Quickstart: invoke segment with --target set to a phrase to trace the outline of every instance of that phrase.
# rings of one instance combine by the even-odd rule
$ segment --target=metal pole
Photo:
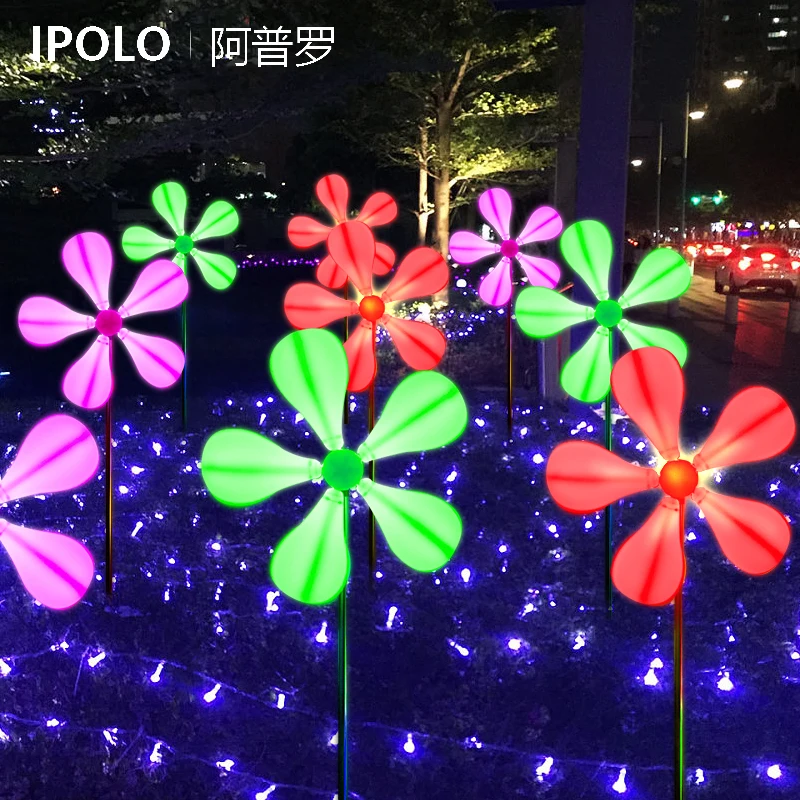
[[[687,191],[688,165],[689,127],[690,99],[690,94],[687,87],[685,99],[683,158],[682,190],[681,199],[681,228],[680,232],[681,248],[683,254],[686,238],[686,213]]]
[[[655,225],[656,233],[656,246],[660,245],[661,235],[661,198],[662,176],[663,142],[663,120],[660,120],[658,130],[658,144],[657,167],[657,173]]]

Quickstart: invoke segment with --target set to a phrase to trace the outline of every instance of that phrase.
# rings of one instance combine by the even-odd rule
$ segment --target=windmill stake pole
[[[112,528],[113,518],[112,443],[112,400],[111,395],[107,401],[105,411],[105,482],[106,504],[105,555],[106,560],[105,583],[105,593],[109,596],[113,593],[113,532]],[[109,339],[109,362],[111,362],[112,344]]]
[[[508,434],[509,440],[512,436],[513,430],[513,343],[512,311],[511,302],[509,302],[506,308],[506,330],[507,352],[507,412]]]
[[[368,515],[369,525],[369,531],[368,535],[369,539],[369,557],[368,561],[370,570],[370,580],[374,589],[375,576],[377,561],[377,555],[375,517],[370,508]],[[368,411],[368,433],[373,430],[375,423],[375,384],[377,377],[377,372],[369,388]],[[376,357],[376,345],[377,323],[373,323],[373,353]],[[369,467],[369,477],[373,482],[375,479],[375,462],[371,461]]]
[[[684,649],[683,592],[682,584],[674,600],[674,706],[674,800],[684,800],[684,694],[683,689],[684,677],[683,673]],[[682,543],[684,539],[685,501],[680,501],[679,512],[679,526]]]
[[[185,432],[187,428],[188,416],[188,310],[188,298],[181,303],[181,341],[185,360],[182,379],[182,393],[181,400],[182,426]]]
[[[340,594],[338,603],[337,648],[338,676],[338,698],[337,731],[338,740],[337,755],[337,766],[338,770],[337,790],[338,800],[347,800],[348,796],[349,725],[348,706],[347,612],[347,581]],[[343,492],[344,534],[346,546],[348,539],[349,517],[349,492]]]
[[[610,503],[605,510],[604,517],[605,539],[605,597],[607,612],[611,613],[613,609],[613,591],[611,575],[612,553],[613,511],[612,505]],[[610,387],[604,402],[604,424],[605,446],[610,453],[613,447],[612,436],[612,395]],[[613,332],[608,330],[610,363],[613,364],[614,352]]]
[[[344,424],[349,424],[349,392],[346,392],[345,396],[344,413],[343,420]],[[343,338],[343,342],[346,342],[349,337],[349,317],[345,316],[344,321]],[[345,300],[349,300],[349,284],[346,280],[343,292],[343,296]]]

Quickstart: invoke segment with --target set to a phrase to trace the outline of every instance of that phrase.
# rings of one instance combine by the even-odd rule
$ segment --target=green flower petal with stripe
[[[220,291],[228,288],[236,277],[237,269],[236,263],[227,255],[202,251],[194,249],[189,254],[195,261],[205,281],[212,288]]]
[[[650,303],[667,301],[677,298],[687,291],[691,283],[691,269],[680,253],[668,248],[657,248],[649,253],[641,262],[619,302],[623,309]]]
[[[233,205],[227,201],[218,200],[211,203],[202,216],[191,236],[194,241],[210,238],[226,236],[235,231],[239,225],[239,214]]]
[[[185,221],[188,204],[188,200],[186,192],[182,185],[176,182],[171,181],[157,185],[152,194],[152,202],[156,211],[167,223],[177,236],[185,235]]]
[[[682,368],[688,358],[688,346],[684,339],[672,331],[659,327],[645,326],[625,319],[619,324],[619,328],[632,350],[644,347],[658,347],[668,350],[675,356]]]
[[[131,226],[124,231],[121,244],[123,251],[128,258],[135,261],[143,261],[174,248],[174,241],[161,236],[143,226]]]
[[[609,229],[601,222],[594,220],[583,220],[572,224],[562,234],[559,244],[563,257],[569,265],[580,277],[598,300],[609,299],[609,277],[613,254],[613,240]]]
[[[515,308],[515,315],[521,329],[526,335],[536,338],[545,338],[558,334],[566,328],[594,319],[594,309],[574,302],[557,291],[543,287],[527,287],[519,293]]]
[[[567,360],[561,372],[560,381],[563,388],[568,394],[585,403],[593,403],[601,401],[609,392],[612,365],[609,350],[609,341],[610,331],[599,326],[585,344]]]

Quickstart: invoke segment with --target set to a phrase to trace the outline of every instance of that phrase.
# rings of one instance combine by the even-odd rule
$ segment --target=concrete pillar
[[[725,314],[725,325],[731,327],[735,327],[738,321],[739,301],[739,295],[729,293],[726,295]]]
[[[790,300],[789,306],[789,310],[787,318],[787,332],[791,334],[800,334],[800,298],[795,297]]]

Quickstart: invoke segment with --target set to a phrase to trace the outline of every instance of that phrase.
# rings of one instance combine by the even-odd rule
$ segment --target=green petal
[[[282,593],[302,603],[316,605],[329,603],[339,595],[346,583],[350,566],[345,523],[345,505],[342,493],[329,488],[303,521],[280,541],[275,549],[270,564],[270,574],[273,581]]]
[[[359,485],[358,489],[375,515],[376,520],[391,550],[405,564],[418,572],[431,572],[437,570],[449,561],[461,540],[462,532],[462,520],[457,511],[444,500],[425,492],[391,488],[363,479]]]
[[[142,261],[173,248],[174,241],[161,236],[143,226],[131,226],[124,231],[121,244],[123,251],[128,258],[135,261]]]
[[[172,259],[173,263],[177,264],[185,273],[187,265],[187,258],[185,254],[177,252]]]
[[[594,309],[574,302],[560,293],[546,287],[527,287],[519,293],[515,308],[515,315],[521,329],[526,335],[537,338],[546,338],[554,335],[573,325],[593,319]]]
[[[235,207],[227,201],[218,200],[211,203],[204,212],[191,237],[195,242],[202,239],[225,236],[236,230],[239,224],[239,216]]]
[[[155,209],[164,219],[175,233],[180,236],[185,234],[185,221],[187,206],[187,193],[181,184],[170,181],[158,185],[154,190],[152,196],[152,202]]]
[[[269,360],[269,370],[277,388],[289,403],[300,412],[328,450],[341,449],[344,441],[342,434],[342,417],[349,375],[347,357],[343,346],[332,332],[322,329],[308,329],[291,333],[280,340],[273,350]]]
[[[462,435],[467,423],[467,407],[459,389],[452,381],[439,373],[428,371],[419,371],[404,378],[391,394],[373,430],[357,452],[365,462],[399,454],[434,449],[448,444]]]
[[[613,256],[613,241],[609,229],[601,222],[594,220],[584,220],[572,224],[563,233],[559,243],[562,254],[567,262],[586,284],[598,300],[608,299],[609,274]]]
[[[650,346],[663,348],[671,352],[683,367],[688,355],[688,347],[684,339],[677,334],[664,328],[647,326],[623,320],[618,327],[623,334],[629,345],[633,349]]]
[[[261,434],[249,430],[229,428],[214,432],[203,448],[201,459],[201,475],[210,493],[221,503],[231,506],[247,506],[259,503],[283,489],[317,479],[321,476],[321,466],[318,461],[288,452]]]
[[[197,264],[205,281],[215,290],[224,290],[230,287],[237,273],[237,267],[235,262],[227,255],[216,253],[210,253],[194,249],[190,254]]]
[[[560,381],[563,388],[569,395],[585,403],[599,402],[608,394],[610,387],[611,361],[609,350],[609,342],[610,330],[599,327],[582,347],[567,360],[561,372]]]
[[[648,303],[668,301],[680,296],[688,290],[691,282],[691,269],[680,253],[668,248],[657,248],[649,253],[641,262],[619,302],[624,309]]]

